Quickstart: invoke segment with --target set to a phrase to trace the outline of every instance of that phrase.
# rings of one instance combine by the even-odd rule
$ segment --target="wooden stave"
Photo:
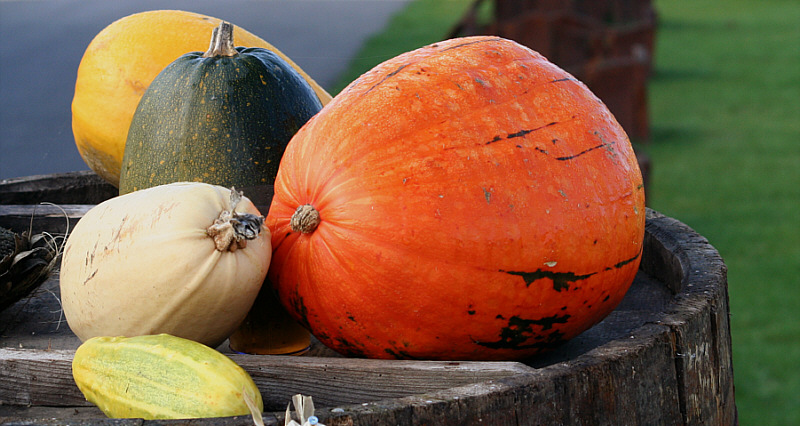
[[[674,295],[665,310],[631,332],[628,338],[615,340],[592,349],[572,359],[555,362],[541,368],[520,369],[518,374],[420,394],[347,405],[325,407],[316,413],[326,425],[365,424],[469,424],[481,422],[491,424],[676,424],[736,424],[736,410],[734,398],[726,267],[720,255],[708,241],[685,224],[648,209],[644,252],[640,272],[658,278]],[[251,418],[242,416],[234,418],[194,420],[191,424],[250,424]],[[87,172],[67,174],[66,180],[85,181],[97,186],[96,178]],[[52,185],[53,176],[22,178],[28,185],[45,180]],[[31,422],[23,414],[13,417],[0,417],[0,421]],[[282,422],[283,414],[276,412],[267,416],[267,422]],[[0,181],[0,205],[5,201],[3,189],[9,187],[7,181]],[[23,201],[32,203],[36,196],[33,190]],[[89,424],[101,424],[108,419],[93,418]],[[161,424],[156,421],[144,421],[143,424]]]

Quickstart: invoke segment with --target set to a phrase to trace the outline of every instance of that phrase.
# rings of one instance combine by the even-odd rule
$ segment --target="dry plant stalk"
[[[317,417],[314,414],[314,406],[311,396],[304,396],[300,394],[295,394],[292,399],[296,414],[299,419],[299,423],[292,419],[289,404],[287,406],[285,417],[285,426],[325,426],[319,422]]]
[[[21,234],[17,234],[10,230],[0,227],[0,313],[6,309],[29,295],[45,281],[46,281],[59,263],[67,235],[55,235],[45,232],[33,235],[33,216],[29,229]],[[68,227],[69,222],[64,212]]]

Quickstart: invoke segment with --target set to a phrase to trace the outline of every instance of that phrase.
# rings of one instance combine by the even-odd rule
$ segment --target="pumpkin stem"
[[[223,20],[218,27],[214,28],[208,50],[201,56],[205,58],[226,56],[230,57],[238,54],[234,46],[233,37],[233,25]]]
[[[235,251],[240,248],[245,248],[247,244],[247,240],[251,240],[257,238],[260,232],[265,219],[264,216],[259,216],[247,213],[239,213],[234,210],[242,198],[243,193],[231,188],[230,203],[230,209],[222,211],[218,217],[206,230],[208,235],[214,240],[215,246],[218,251]]]
[[[319,213],[312,205],[308,204],[298,207],[292,216],[290,222],[291,229],[296,232],[307,233],[305,234],[312,233],[317,228],[321,221]]]

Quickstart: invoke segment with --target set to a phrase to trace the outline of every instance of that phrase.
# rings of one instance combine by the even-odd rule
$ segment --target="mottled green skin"
[[[238,55],[204,58],[201,51],[185,54],[164,69],[153,81],[141,99],[130,126],[121,170],[120,194],[176,181],[198,181],[225,186],[247,187],[273,184],[282,155],[289,141],[302,125],[323,107],[311,87],[288,63],[267,49],[237,47]]]

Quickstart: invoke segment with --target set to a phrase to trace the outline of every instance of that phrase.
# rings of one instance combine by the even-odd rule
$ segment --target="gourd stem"
[[[298,207],[290,220],[290,226],[293,231],[307,234],[312,232],[317,228],[321,221],[319,213],[312,205],[306,204]]]
[[[207,234],[211,237],[218,251],[235,251],[240,248],[245,248],[248,240],[256,239],[259,235],[265,219],[264,216],[259,216],[248,213],[239,213],[235,211],[237,204],[241,201],[243,194],[231,187],[230,204],[230,209],[222,211],[218,217],[206,230]]]
[[[218,27],[214,28],[208,50],[201,56],[205,58],[226,56],[227,57],[236,56],[238,53],[234,47],[233,36],[233,25],[223,20]]]

